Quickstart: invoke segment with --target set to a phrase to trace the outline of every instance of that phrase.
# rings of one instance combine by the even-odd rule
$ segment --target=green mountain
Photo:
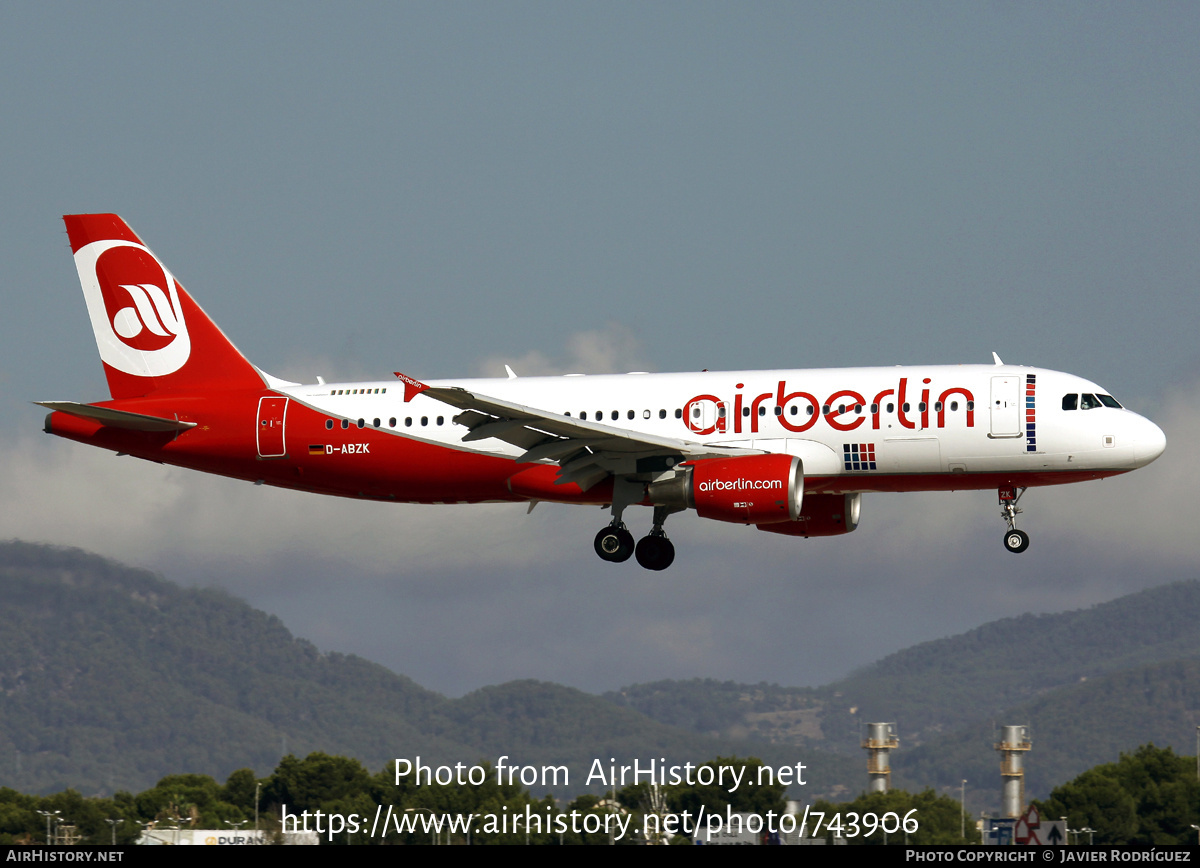
[[[1146,743],[1175,748],[1179,753],[1194,754],[1196,727],[1200,722],[1200,660],[1177,660],[1119,671],[1047,692],[1030,701],[1005,710],[995,718],[996,723],[1028,724],[1033,746],[1026,759],[1026,792],[1032,797],[1045,797],[1053,788],[1098,764],[1112,761]],[[991,719],[981,719],[906,751],[897,751],[893,764],[897,786],[953,784],[962,778],[979,782],[998,780],[998,757],[992,746],[999,739]]]
[[[670,763],[701,762],[719,755],[757,755],[770,765],[807,764],[806,798],[852,794],[865,786],[862,723],[880,720],[897,722],[902,746],[893,755],[894,783],[911,789],[956,786],[964,777],[988,794],[998,789],[997,724],[1030,724],[1027,793],[1036,797],[1080,772],[1149,741],[1189,753],[1200,717],[1200,581],[1159,587],[1084,610],[996,621],[964,634],[914,646],[820,689],[696,680],[635,685],[598,697],[558,685],[525,680],[489,687],[453,701],[359,657],[319,651],[271,617],[220,591],[181,588],[151,574],[79,551],[10,542],[0,545],[0,582],[6,603],[0,641],[0,785],[31,793],[73,788],[88,792],[144,789],[165,775],[192,772],[223,779],[236,768],[272,769],[283,755],[318,751],[357,758],[373,770],[400,756],[430,764],[478,763],[508,756],[511,764],[569,766],[572,780],[555,795],[580,793],[592,761],[664,758]]]
[[[1007,724],[1031,725],[1033,748],[1027,759],[1027,793],[1041,796],[1063,781],[1149,741],[1185,752],[1194,750],[1195,726],[1200,724],[1200,582],[1190,581],[1154,588],[1080,611],[999,620],[960,635],[907,648],[832,684],[813,689],[695,680],[634,685],[604,696],[615,704],[638,710],[658,720],[715,736],[744,736],[861,756],[862,723],[874,721],[897,722],[902,745],[892,758],[895,785],[911,788],[957,786],[964,777],[990,792],[999,786],[996,726]]]
[[[572,782],[560,795],[581,793],[591,760],[665,757],[671,762],[701,762],[719,755],[755,753],[771,764],[797,763],[795,747],[716,739],[658,722],[638,712],[560,685],[523,681],[487,688],[453,701],[359,657],[318,651],[310,642],[293,637],[280,621],[220,591],[180,588],[147,571],[132,569],[80,551],[19,543],[0,544],[0,586],[4,592],[4,618],[0,634],[0,784],[24,792],[49,792],[71,787],[87,793],[145,789],[167,774],[200,773],[222,780],[238,767],[269,771],[287,753],[303,756],[315,751],[358,758],[370,769],[380,769],[396,757],[421,758],[425,764],[477,763],[508,755],[510,764],[568,764]],[[818,763],[830,788],[847,760]]]

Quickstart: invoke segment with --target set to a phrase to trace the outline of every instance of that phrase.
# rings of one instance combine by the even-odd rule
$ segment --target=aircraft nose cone
[[[1135,459],[1139,467],[1150,463],[1159,457],[1165,451],[1166,443],[1165,433],[1154,423],[1146,419],[1142,419],[1134,440],[1134,447]]]

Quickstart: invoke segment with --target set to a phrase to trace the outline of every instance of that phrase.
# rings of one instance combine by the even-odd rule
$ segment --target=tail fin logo
[[[162,337],[173,337],[178,334],[182,324],[182,314],[173,308],[163,289],[152,284],[122,284],[121,288],[127,290],[132,298],[135,307],[125,307],[118,311],[112,320],[113,328],[120,337],[128,341],[134,339],[145,330]]]
[[[145,377],[165,376],[179,370],[190,357],[191,343],[179,298],[179,286],[173,276],[148,248],[131,241],[108,239],[87,244],[76,252],[75,260],[101,357],[106,364],[127,374]]]

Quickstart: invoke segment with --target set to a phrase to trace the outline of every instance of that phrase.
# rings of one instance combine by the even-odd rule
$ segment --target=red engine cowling
[[[772,454],[706,459],[688,464],[688,474],[681,480],[686,488],[687,506],[694,507],[699,515],[705,518],[745,524],[768,524],[794,521],[800,517],[803,497],[803,475],[800,460],[794,456]]]
[[[757,523],[758,529],[776,533],[807,537],[840,535],[851,532],[858,526],[861,506],[861,493],[840,495],[816,494],[804,498],[802,513],[798,519],[782,523]]]

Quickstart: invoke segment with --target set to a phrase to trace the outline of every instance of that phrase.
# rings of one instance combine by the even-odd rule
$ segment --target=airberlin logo
[[[122,284],[120,288],[128,291],[134,306],[121,308],[112,319],[114,331],[122,338],[128,341],[139,336],[144,330],[164,338],[175,338],[183,326],[181,314],[173,308],[163,289],[152,284]]]
[[[948,413],[951,417],[962,415],[967,429],[975,426],[975,400],[972,392],[964,387],[952,386],[939,391],[930,388],[931,378],[923,378],[919,387],[914,384],[910,389],[909,377],[900,377],[895,387],[882,390],[870,397],[851,389],[838,389],[822,401],[813,393],[801,390],[790,391],[786,381],[780,379],[775,390],[752,396],[741,393],[746,384],[737,383],[732,403],[712,394],[697,395],[686,403],[682,412],[684,424],[694,434],[706,436],[718,433],[758,434],[770,418],[787,432],[799,433],[809,430],[821,420],[837,431],[852,431],[866,424],[876,430],[893,421],[904,429],[945,428]]]
[[[180,304],[178,284],[170,273],[146,247],[131,241],[108,239],[90,243],[76,251],[75,260],[101,357],[106,364],[127,374],[146,377],[164,376],[180,369],[190,357],[191,343]]]
[[[783,489],[783,481],[778,479],[752,480],[742,478],[738,479],[702,481],[697,485],[700,492],[752,489],[756,490],[769,489]]]

